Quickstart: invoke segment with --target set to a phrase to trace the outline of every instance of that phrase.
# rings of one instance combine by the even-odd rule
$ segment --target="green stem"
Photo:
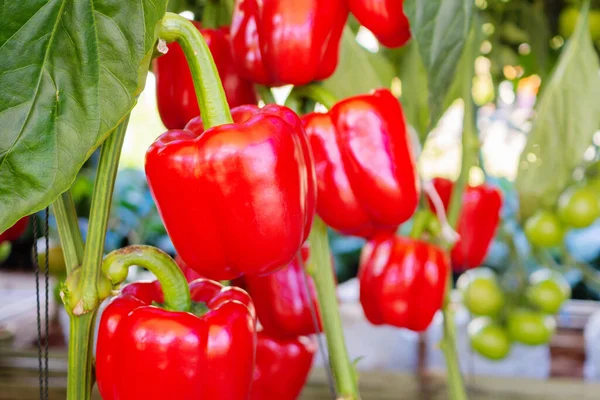
[[[83,261],[84,249],[84,242],[79,228],[77,216],[74,203],[70,191],[66,191],[55,200],[52,204],[53,211],[56,219],[62,249],[65,259],[67,274],[70,274],[73,270],[81,265]]]
[[[232,123],[232,118],[220,78],[210,51],[202,35],[190,21],[180,15],[167,12],[161,23],[159,30],[159,37],[168,42],[177,41],[183,50],[191,72],[202,118],[205,129],[218,125]]]
[[[80,306],[83,313],[88,312],[96,308],[101,300],[98,294],[97,284],[100,278],[102,260],[104,252],[104,246],[117,170],[129,117],[128,115],[125,120],[110,134],[102,146],[92,199],[87,240],[82,265],[80,299],[75,303]]]
[[[337,102],[337,98],[330,92],[321,85],[313,84],[302,86],[296,87],[295,86],[290,95],[286,101],[286,105],[292,105],[296,102],[301,98],[308,98],[313,100],[321,104],[327,108],[327,109],[331,109],[335,104]]]
[[[327,341],[330,361],[335,378],[338,395],[343,399],[352,400],[360,400],[354,367],[349,358],[346,347],[336,293],[336,288],[328,241],[326,225],[319,217],[315,217],[309,239],[311,251],[308,270],[315,283],[323,326]]]
[[[413,223],[410,234],[410,237],[417,240],[419,239],[427,227],[430,217],[430,213],[426,210],[418,210],[413,219]]]
[[[70,315],[70,329],[68,355],[68,373],[67,400],[90,400],[91,396],[93,381],[92,370],[93,348],[92,344],[93,340],[93,331],[97,310],[93,311],[77,317]]]
[[[113,285],[121,284],[126,279],[128,272],[128,268],[133,265],[137,265],[146,268],[156,276],[161,285],[164,295],[166,308],[175,311],[190,311],[191,307],[191,301],[189,289],[187,282],[181,270],[172,258],[166,253],[154,247],[145,245],[134,245],[113,251],[106,256],[102,264],[102,271],[110,280]]]
[[[265,104],[276,104],[276,101],[270,88],[266,86],[262,85],[255,85],[260,97]]]

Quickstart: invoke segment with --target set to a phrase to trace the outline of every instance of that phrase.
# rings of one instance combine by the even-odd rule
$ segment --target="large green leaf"
[[[144,85],[155,42],[155,27],[166,11],[166,0],[145,0],[131,1],[109,0],[52,0],[0,1],[0,128],[0,233],[22,216],[40,210],[69,188],[82,164],[132,108]]]
[[[421,142],[423,142],[428,130],[430,117],[428,99],[427,75],[420,54],[417,42],[413,40],[408,44],[405,52],[399,61],[398,70],[398,74],[402,84],[402,93],[400,98],[404,112],[408,121],[418,133]]]
[[[531,47],[531,53],[536,61],[537,67],[536,72],[544,79],[548,70],[549,58],[549,45],[551,34],[548,19],[546,15],[542,1],[538,1],[533,4],[525,2],[521,3],[522,11],[522,18],[523,24],[529,36],[528,42]]]
[[[444,103],[446,96],[454,77],[460,57],[470,29],[473,10],[473,0],[405,0],[404,5],[404,10],[410,22],[412,36],[417,42],[428,79],[430,115],[429,128],[434,127],[444,111]]]
[[[394,71],[390,62],[381,53],[372,53],[360,46],[356,40],[354,34],[350,28],[346,26],[342,37],[340,53],[340,57],[336,71],[330,78],[324,81],[323,86],[339,99],[363,93],[366,93],[373,89],[384,87],[389,87],[394,76]]]
[[[538,207],[552,208],[558,196],[571,179],[573,170],[582,163],[585,150],[591,143],[593,134],[600,126],[600,103],[598,99],[600,92],[600,65],[588,30],[587,11],[580,18],[575,32],[564,48],[554,71],[540,96],[537,108],[537,116],[534,122],[524,150],[521,155],[516,185],[520,200],[521,218],[524,219],[532,215]]]

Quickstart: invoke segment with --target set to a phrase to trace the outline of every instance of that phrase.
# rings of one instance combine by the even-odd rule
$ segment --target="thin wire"
[[[304,284],[305,293],[307,297],[309,305],[309,308],[316,334],[316,338],[320,354],[324,362],[327,378],[329,390],[333,400],[338,398],[335,386],[335,383],[328,355],[325,350],[325,346],[321,334],[318,334],[320,327],[310,289],[307,274],[304,265],[304,261],[301,254],[298,254],[298,258],[302,273]]]
[[[45,347],[44,351],[45,365],[44,375],[45,391],[45,395],[44,399],[48,400],[49,396],[49,383],[48,385],[49,377],[48,353],[49,345],[49,210],[47,207],[45,210],[45,278]]]
[[[40,399],[43,400],[44,388],[42,362],[41,328],[41,315],[40,298],[39,271],[38,256],[37,245],[38,235],[37,216],[34,216],[33,221],[33,234],[34,238],[33,251],[33,260],[35,276],[36,290],[37,333],[38,361],[39,383]]]

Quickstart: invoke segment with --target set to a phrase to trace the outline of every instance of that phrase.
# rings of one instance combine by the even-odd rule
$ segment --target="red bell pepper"
[[[491,244],[500,221],[500,213],[503,201],[501,192],[496,188],[484,184],[476,186],[468,186],[465,190],[463,195],[462,204],[457,226],[457,232],[460,237],[451,251],[453,269],[459,272],[480,266],[483,262]],[[434,178],[432,182],[442,201],[446,210],[448,209],[454,184],[451,180],[440,178]],[[430,207],[435,213],[435,209],[430,199]]]
[[[316,351],[316,345],[313,339],[303,336],[291,339],[280,339],[270,336],[264,332],[258,332],[256,356],[256,364],[250,400],[265,400],[269,399],[286,400],[296,400],[299,396],[306,381],[311,368],[314,355]]]
[[[403,8],[403,0],[348,0],[350,11],[364,27],[370,30],[382,45],[393,48],[402,46],[411,38],[410,27],[408,19],[404,13]]]
[[[302,277],[305,272],[299,254],[290,264],[276,272],[266,276],[249,276],[244,278],[244,286],[252,298],[256,309],[258,318],[265,331],[273,336],[282,337],[293,337],[317,333],[312,315],[311,307],[315,310],[319,323],[317,296],[312,278],[308,276]],[[302,247],[302,256],[304,263],[308,258],[308,247]],[[307,293],[305,279],[308,281],[310,297]]]
[[[182,129],[189,120],[200,114],[197,97],[195,93],[192,77],[184,54],[179,44],[174,42],[168,45],[168,52],[154,60],[153,71],[156,77],[157,99],[159,113],[164,124],[169,129]],[[257,98],[253,83],[243,78],[239,75],[233,62],[232,48],[229,42],[229,28],[209,29],[201,29],[198,22],[192,21],[202,34],[211,52],[225,91],[229,106],[234,107],[245,104],[257,104]]]
[[[311,153],[299,118],[286,107],[272,105],[259,109],[255,106],[245,106],[231,110],[235,123],[216,126],[199,134],[197,128],[167,131],[151,145],[146,155],[146,172],[150,188],[166,228],[177,252],[189,267],[206,277],[219,280],[235,278],[244,274],[251,275],[271,273],[289,263],[295,256],[310,231],[316,203],[316,185]]]
[[[187,266],[183,260],[179,255],[176,255],[175,260],[176,263],[184,274],[184,276],[188,282],[191,282],[197,279],[202,278],[202,276],[194,270]]]
[[[408,238],[400,237],[393,234],[382,234],[367,242],[361,254],[359,271],[360,291],[360,299],[366,318],[375,325],[386,324],[410,329],[414,331],[423,331],[430,325],[435,313],[442,307],[447,279],[450,269],[449,261],[446,254],[441,248],[429,243]]]
[[[164,302],[163,294],[157,281],[130,284],[109,304],[103,313],[99,329],[96,359],[96,376],[99,390],[103,400],[176,399],[218,399],[241,400],[248,398],[253,376],[256,340],[254,308],[248,295],[240,289],[223,287],[215,281],[200,279],[190,283],[191,296],[201,314],[168,311],[152,304]]]
[[[389,90],[381,89],[371,94],[352,97],[336,103],[327,114],[311,113],[302,118],[314,155],[318,186],[317,213],[328,225],[344,234],[371,237],[381,231],[395,231],[400,224],[409,219],[417,207],[420,189],[411,144],[401,106]]]
[[[25,232],[27,228],[29,220],[29,216],[26,216],[17,221],[13,226],[7,229],[7,230],[0,234],[0,243],[7,241],[14,241],[20,238]]]
[[[234,50],[234,58],[242,75],[258,83],[270,86],[278,86],[286,84],[303,85],[313,81],[326,79],[333,74],[338,62],[339,43],[348,14],[347,7],[344,0],[330,0],[326,1],[308,0],[295,1],[283,0],[238,0],[233,13],[231,28],[231,38]]]

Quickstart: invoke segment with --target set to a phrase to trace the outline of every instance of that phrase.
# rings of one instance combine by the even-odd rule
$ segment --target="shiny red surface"
[[[348,14],[347,7],[344,0],[330,0],[326,1],[310,0],[237,0],[232,19],[231,32],[234,58],[241,75],[258,83],[270,86],[278,86],[286,84],[303,85],[315,80],[325,79],[331,75],[337,66],[340,40]]]
[[[359,271],[360,291],[360,299],[366,318],[375,325],[386,324],[422,332],[429,326],[435,314],[442,306],[447,278],[450,268],[448,257],[442,249],[432,244],[389,234],[383,234],[367,242],[361,254]]]
[[[169,129],[182,129],[190,119],[199,115],[200,112],[191,74],[184,54],[179,44],[173,43],[168,45],[169,50],[166,54],[154,59],[153,71],[156,76],[158,110],[164,125]],[[209,29],[201,29],[198,22],[192,21],[202,34],[211,52],[225,91],[230,108],[245,104],[257,104],[257,97],[253,84],[239,75],[233,61],[232,49],[229,43],[229,28]]]
[[[382,45],[393,48],[402,46],[410,39],[411,35],[409,22],[403,10],[403,0],[348,0],[349,8],[352,13],[363,26],[370,30]]]
[[[273,105],[262,109],[254,108],[254,115],[242,122],[251,113],[248,106],[232,110],[232,115],[241,123],[216,126],[198,135],[190,130],[171,130],[159,137],[146,153],[146,172],[150,188],[168,233],[178,253],[188,266],[204,276],[213,279],[231,279],[243,275],[267,274],[281,268],[292,260],[308,235],[314,213],[316,190],[307,140],[297,116],[287,108]]]
[[[416,209],[420,190],[411,144],[401,106],[395,97],[385,88],[371,94],[352,97],[338,102],[327,114],[311,113],[302,118],[314,156],[318,190],[317,213],[331,227],[345,234],[370,237],[381,231],[394,232],[399,225],[409,219]]]
[[[318,305],[316,292],[312,278],[307,275],[310,297],[307,292],[303,275],[304,271],[299,254],[292,262],[285,267],[269,275],[246,277],[244,281],[245,287],[250,295],[256,308],[258,318],[265,331],[273,336],[286,338],[314,334],[316,331],[311,312],[311,305],[316,312],[320,325],[320,319],[318,315]],[[308,247],[303,247],[302,251],[303,263],[308,260]],[[323,329],[320,327],[319,332]]]
[[[469,186],[465,190],[457,227],[460,238],[455,244],[451,252],[452,265],[455,271],[462,271],[480,266],[483,262],[495,235],[500,219],[500,213],[503,201],[501,192],[496,188],[484,184],[476,186]],[[447,211],[454,183],[450,180],[442,178],[436,178],[432,181]],[[430,202],[430,208],[434,209]]]
[[[199,316],[184,312],[172,312],[151,305],[150,301],[162,302],[162,294],[158,285],[150,282],[132,284],[111,302],[102,315],[98,337],[96,360],[96,376],[99,390],[104,400],[175,399],[181,400],[212,399],[247,400],[253,376],[256,340],[255,319],[250,299],[246,293],[236,288],[224,288],[217,282],[202,279],[189,283],[193,301],[206,303],[209,310],[205,315]]]
[[[7,241],[13,241],[19,239],[25,232],[27,228],[29,221],[29,216],[26,216],[17,221],[13,226],[7,229],[7,230],[0,234],[0,243]]]
[[[256,364],[250,400],[297,400],[308,376],[317,347],[313,338],[303,336],[291,339],[280,339],[270,336],[264,332],[259,332],[258,337],[256,355]]]

